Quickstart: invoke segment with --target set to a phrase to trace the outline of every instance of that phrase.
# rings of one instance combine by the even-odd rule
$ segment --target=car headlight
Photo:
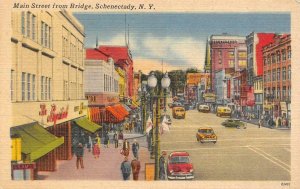
[[[190,172],[193,172],[193,169],[190,169]]]
[[[172,170],[170,170],[171,175],[174,171]]]

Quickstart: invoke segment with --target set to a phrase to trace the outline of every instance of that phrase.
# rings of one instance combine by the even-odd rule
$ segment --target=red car
[[[192,163],[190,161],[190,157],[188,153],[186,152],[172,152],[168,157],[167,172],[167,176],[169,180],[183,180],[194,179],[194,172]]]

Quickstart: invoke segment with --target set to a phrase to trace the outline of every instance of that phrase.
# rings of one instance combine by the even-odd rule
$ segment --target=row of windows
[[[37,38],[37,30],[38,32],[37,26],[38,28],[37,22],[36,15],[32,14],[30,11],[24,12],[24,10],[21,14],[21,31],[23,35],[33,40],[34,41],[38,41]],[[45,47],[52,48],[52,34],[51,27],[46,23],[42,21],[41,22],[41,28],[40,26],[41,31],[40,35],[41,35],[40,41],[39,41],[41,45]]]
[[[63,41],[62,47],[63,53],[62,51],[63,57],[65,57],[80,65],[83,65],[83,49],[84,51],[83,43],[76,38],[75,36],[65,29],[64,30],[66,34],[62,36],[62,43]]]
[[[104,74],[104,91],[117,92],[118,92],[118,81],[112,78],[111,76]]]
[[[70,100],[79,99],[83,99],[83,84],[78,84],[75,82],[69,82],[66,80],[64,80],[63,83],[63,94],[64,100]],[[78,90],[78,95],[77,93]]]
[[[282,69],[282,73],[280,68],[274,69],[273,69],[271,73],[271,70],[267,71],[264,72],[264,82],[278,81],[283,80],[291,80],[291,66],[288,66],[288,73],[286,73],[286,67],[283,67]]]
[[[266,88],[265,87],[264,92],[266,98],[270,97],[267,95],[273,95],[272,97],[276,99],[282,99],[288,97],[286,98],[290,98],[291,96],[291,89],[288,85],[288,87],[284,86],[282,88],[278,87],[273,87],[272,90],[270,88]]]
[[[270,54],[266,56],[264,56],[264,65],[270,64],[273,63],[280,63],[282,61],[286,61],[286,57],[289,61],[291,58],[291,48],[290,45],[287,49],[287,58],[286,55],[286,49],[282,49],[281,51],[277,50],[275,55],[275,53]]]

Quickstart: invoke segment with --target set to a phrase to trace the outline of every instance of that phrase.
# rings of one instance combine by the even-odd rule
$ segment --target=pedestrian
[[[131,166],[133,175],[133,180],[138,180],[138,178],[139,172],[141,167],[140,162],[138,159],[134,158],[131,162]]]
[[[104,139],[104,147],[109,148],[108,143],[109,143],[109,139],[108,132],[105,132]]]
[[[118,136],[118,144],[122,145],[123,143],[124,136],[122,131],[121,130]]]
[[[95,159],[98,159],[100,155],[100,147],[96,141],[95,139],[93,147],[93,154]]]
[[[132,151],[135,158],[138,159],[139,144],[136,139],[134,139],[134,143],[132,145]]]
[[[118,135],[116,131],[115,130],[113,137],[114,142],[115,146],[115,148],[118,148]]]
[[[84,168],[83,161],[83,157],[84,151],[82,143],[78,143],[77,147],[76,148],[76,157],[77,155],[76,165],[77,169],[79,169],[79,165],[80,163],[80,167],[83,169]]]
[[[91,152],[91,149],[93,145],[92,139],[90,135],[88,135],[88,140],[87,147],[89,152]]]
[[[258,127],[260,128],[262,125],[262,120],[260,118],[259,121]]]
[[[130,145],[127,139],[125,139],[123,143],[122,152],[122,153],[125,157],[129,156],[130,146]]]
[[[159,159],[159,178],[160,180],[164,180],[166,179],[165,176],[165,170],[166,158],[165,160],[166,153],[167,152],[163,151],[161,157]]]
[[[131,165],[128,161],[128,157],[125,157],[123,162],[121,164],[121,170],[123,178],[123,180],[129,180],[131,172]]]

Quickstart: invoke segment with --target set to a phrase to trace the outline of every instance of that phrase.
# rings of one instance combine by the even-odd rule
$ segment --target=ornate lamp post
[[[157,92],[155,96],[153,96],[156,100],[156,112],[155,131],[155,174],[155,180],[158,180],[159,178],[159,152],[160,148],[159,137],[159,131],[158,124],[160,121],[160,99],[163,98],[163,94],[162,94],[164,90],[165,89],[169,87],[171,82],[170,78],[169,78],[167,73],[165,73],[161,81],[161,86],[157,85],[157,79],[154,74],[153,71],[150,76],[148,78],[148,86],[152,89],[153,89],[157,87],[156,93]]]

